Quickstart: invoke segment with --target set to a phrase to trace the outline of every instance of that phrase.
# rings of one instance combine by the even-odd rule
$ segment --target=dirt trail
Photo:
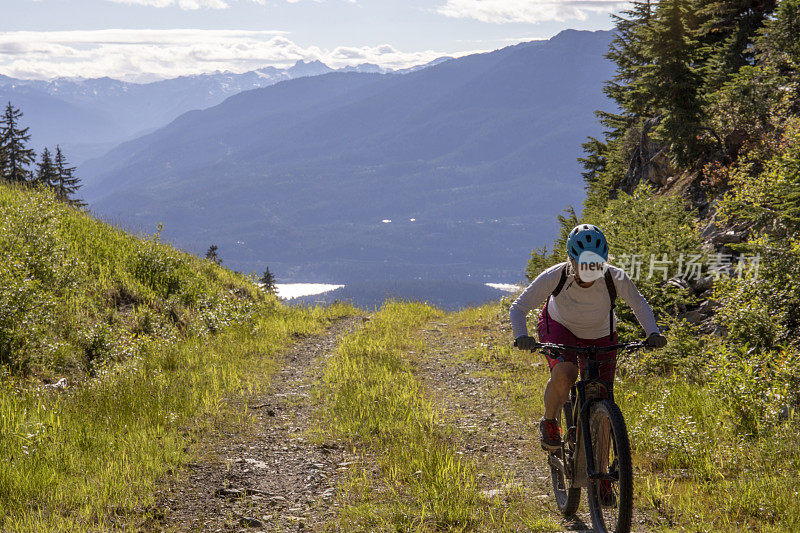
[[[361,326],[362,317],[340,320],[324,335],[301,340],[282,357],[282,368],[274,378],[271,390],[249,401],[249,407],[256,419],[250,434],[226,434],[216,442],[209,443],[200,463],[189,465],[190,473],[170,483],[159,496],[158,517],[147,529],[173,531],[303,531],[319,529],[324,522],[335,517],[338,510],[335,503],[336,483],[338,476],[347,465],[345,452],[334,443],[314,444],[308,442],[303,436],[309,428],[313,409],[308,394],[323,367],[324,358],[330,357],[343,336]]]
[[[340,320],[324,335],[301,340],[283,356],[281,371],[273,379],[272,389],[249,402],[249,407],[256,419],[250,434],[224,434],[209,444],[200,462],[189,466],[189,472],[162,489],[153,519],[145,529],[170,531],[317,531],[334,522],[339,512],[335,488],[348,466],[359,461],[335,442],[312,444],[304,438],[314,421],[314,407],[308,395],[324,366],[325,359],[332,355],[342,337],[358,328],[364,322],[362,317]],[[421,330],[426,352],[415,360],[415,372],[431,396],[443,410],[456,431],[457,446],[487,473],[481,480],[483,494],[489,498],[522,493],[525,501],[553,517],[560,516],[554,503],[543,452],[539,446],[537,420],[523,420],[498,392],[488,364],[462,355],[480,341],[456,334],[447,322],[431,322]],[[585,500],[577,518],[562,522],[563,531],[591,531]],[[635,525],[642,526],[641,517],[634,517]],[[537,395],[531,402],[542,402]]]

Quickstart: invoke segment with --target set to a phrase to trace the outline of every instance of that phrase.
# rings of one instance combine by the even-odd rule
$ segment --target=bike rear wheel
[[[629,440],[623,416],[618,406],[609,400],[602,400],[593,404],[590,413],[590,431],[596,471],[600,474],[600,478],[589,480],[587,496],[595,532],[629,533],[631,525],[633,501],[633,478]]]
[[[562,415],[560,420],[564,442],[561,451],[553,452],[548,456],[548,462],[551,472],[551,477],[556,503],[559,510],[564,516],[572,516],[577,510],[580,503],[581,489],[571,487],[571,480],[565,476],[566,463],[565,450],[574,451],[574,442],[570,442],[567,438],[567,434],[568,428],[572,426],[572,404],[569,400],[562,409]]]

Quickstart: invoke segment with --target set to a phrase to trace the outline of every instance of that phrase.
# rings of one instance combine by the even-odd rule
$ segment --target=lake
[[[304,283],[277,284],[278,295],[293,305],[331,304],[335,301],[348,301],[359,307],[367,309],[375,309],[388,299],[423,301],[440,308],[449,311],[494,301],[518,291],[520,286],[507,283],[488,283],[450,280],[410,280],[406,281],[379,281],[350,283],[346,285]]]

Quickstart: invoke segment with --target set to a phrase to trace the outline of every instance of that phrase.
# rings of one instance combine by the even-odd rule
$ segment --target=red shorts
[[[575,336],[568,328],[549,317],[547,313],[547,305],[545,305],[538,321],[538,329],[539,341],[576,346],[609,346],[617,343],[617,332],[607,336],[595,339],[582,339]],[[613,383],[615,374],[617,351],[597,354],[597,359],[601,361],[600,370],[600,378],[605,381]],[[576,352],[567,352],[557,359],[546,356],[551,370],[558,362],[565,361],[577,364],[578,358]],[[583,373],[585,359],[580,360],[580,369]],[[549,334],[547,323],[549,321]]]

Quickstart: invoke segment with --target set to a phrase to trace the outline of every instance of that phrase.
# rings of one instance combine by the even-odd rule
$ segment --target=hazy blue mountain
[[[68,101],[53,95],[3,85],[0,79],[0,102],[4,108],[9,101],[24,112],[22,122],[24,126],[29,126],[31,134],[35,136],[37,145],[64,144],[78,137],[86,142],[103,142],[115,138],[121,126],[114,115],[84,103],[76,101]]]
[[[544,244],[554,232],[554,216],[570,203],[579,204],[583,194],[577,159],[585,136],[598,133],[593,110],[607,106],[600,87],[614,69],[604,58],[611,32],[564,31],[549,41],[525,43],[489,53],[459,58],[408,74],[336,73],[281,82],[273,86],[240,93],[207,110],[186,113],[166,127],[118,147],[104,157],[81,166],[80,173],[88,179],[84,192],[97,214],[151,232],[160,221],[166,226],[163,236],[192,251],[201,252],[216,242],[227,265],[249,271],[261,270],[266,264],[282,279],[343,282],[376,279],[429,279],[518,280],[530,248]]]
[[[295,65],[286,70],[290,78],[296,78],[310,76],[314,76],[328,73],[334,70],[320,61],[317,60],[308,62],[302,61],[297,61]]]
[[[393,72],[400,73],[407,73],[412,72],[440,64],[450,60],[454,58],[450,56],[442,56],[425,64],[412,66],[404,69],[400,69]]]
[[[246,90],[266,87],[285,80],[328,73],[334,70],[318,61],[309,62],[299,61],[287,70],[269,67],[241,74],[227,72],[186,76],[145,84],[132,83],[106,78],[89,79],[61,78],[49,81],[31,80],[20,80],[0,75],[0,102],[11,101],[25,113],[25,124],[31,126],[32,142],[37,151],[43,146],[62,145],[70,158],[76,162],[100,156],[117,144],[164,126],[187,111],[208,108],[221,102],[228,97]]]
[[[364,63],[354,66],[348,66],[341,69],[340,68],[340,72],[350,72],[371,73],[375,73],[382,74],[392,72],[392,70],[384,68],[379,65],[372,63]]]

